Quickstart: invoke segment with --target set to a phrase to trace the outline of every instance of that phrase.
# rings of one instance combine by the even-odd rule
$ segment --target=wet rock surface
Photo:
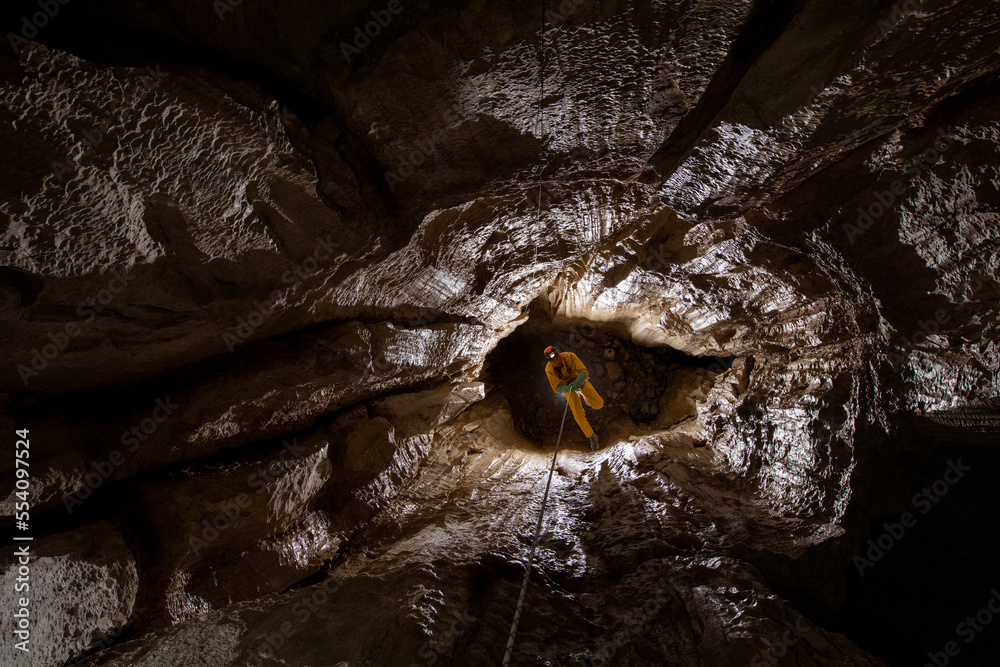
[[[170,651],[188,651],[207,643],[217,664],[280,664],[293,656],[303,664],[352,663],[402,665],[434,659],[456,664],[491,664],[499,661],[518,592],[538,495],[547,474],[548,457],[517,434],[504,398],[490,396],[437,431],[420,473],[363,531],[364,550],[348,558],[320,582],[280,596],[232,606],[158,632],[156,641],[141,640],[116,646],[99,664],[168,665]],[[691,662],[738,665],[769,653],[768,637],[780,638],[790,628],[798,628],[789,647],[797,659],[852,664],[881,664],[843,638],[812,625],[770,591],[754,567],[724,556],[727,536],[715,526],[725,513],[700,484],[699,499],[690,494],[684,470],[696,467],[703,454],[686,445],[646,442],[636,448],[619,446],[597,454],[569,450],[560,461],[538,555],[539,575],[533,579],[520,637],[527,663],[605,661],[611,664]],[[345,626],[370,628],[386,639],[376,644],[358,643],[343,631]],[[779,527],[761,529],[747,539],[758,541],[767,532],[774,547],[789,539]],[[653,471],[654,461],[667,451],[673,460],[669,478]]]
[[[42,30],[0,52],[0,321],[0,426],[30,429],[37,652],[5,654],[4,664],[59,665],[79,655],[96,665],[325,665],[500,664],[563,408],[544,379],[541,349],[551,343],[581,355],[607,407],[587,413],[603,444],[593,453],[568,419],[514,654],[514,664],[714,665],[915,664],[961,640],[953,665],[993,664],[1000,626],[986,624],[966,643],[955,625],[988,603],[1000,537],[995,511],[1000,382],[1000,196],[997,50],[1000,28],[995,8],[972,0],[657,4],[570,2],[547,6],[482,3],[93,2],[63,4]],[[0,523],[14,531],[16,462],[0,459]],[[2,562],[7,582],[17,564],[8,545]],[[30,24],[36,4],[14,3]]]

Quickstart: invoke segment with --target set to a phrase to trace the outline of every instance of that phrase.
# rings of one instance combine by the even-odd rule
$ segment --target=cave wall
[[[43,650],[52,665],[90,648],[103,664],[166,664],[176,652],[215,644],[204,665],[278,660],[406,664],[432,654],[460,662],[496,661],[525,555],[545,456],[513,426],[519,397],[485,368],[490,351],[541,312],[554,328],[595,327],[634,346],[740,360],[706,385],[671,367],[656,387],[657,414],[694,416],[681,426],[626,399],[598,420],[612,449],[597,458],[567,454],[539,581],[545,595],[520,638],[524,659],[741,665],[765,652],[798,613],[774,589],[797,590],[835,610],[847,595],[844,571],[876,521],[913,493],[905,457],[948,441],[919,427],[928,414],[981,409],[987,417],[963,424],[963,444],[995,445],[995,398],[1000,387],[996,50],[1000,20],[990,4],[957,1],[595,3],[402,3],[367,46],[344,50],[384,4],[102,1],[65,4],[33,41],[14,40],[0,53],[1,155],[0,342],[10,356],[0,375],[0,425],[32,428],[32,505],[40,527],[39,554],[70,552],[67,568],[114,571],[113,600],[79,594],[99,618]],[[789,656],[871,664],[876,659],[809,619],[811,641],[797,642]],[[325,649],[289,637],[268,643],[309,596],[346,592],[293,627],[295,637],[326,636]],[[5,523],[12,526],[14,463],[0,460]],[[657,612],[636,617],[635,589],[648,590]],[[88,546],[107,531],[99,559]]]

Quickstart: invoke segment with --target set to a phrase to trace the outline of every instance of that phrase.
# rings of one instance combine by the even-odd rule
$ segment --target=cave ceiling
[[[970,0],[551,2],[180,0],[14,1],[0,58],[0,345],[0,419],[4,432],[0,522],[32,534],[32,653],[5,642],[0,662],[17,665],[323,665],[500,664],[565,404],[546,384],[541,349],[550,343],[581,356],[606,406],[591,414],[602,445],[593,452],[571,418],[565,425],[513,664],[716,665],[916,664],[941,654],[957,665],[992,664],[1000,634],[975,614],[992,600],[1000,527],[994,515],[1000,466],[1000,17],[996,3]],[[30,434],[30,529],[20,527],[15,443]],[[17,541],[4,542],[4,625],[14,624]]]

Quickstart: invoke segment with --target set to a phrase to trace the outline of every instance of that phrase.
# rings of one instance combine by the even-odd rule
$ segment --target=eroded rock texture
[[[3,660],[5,664],[61,664],[104,640],[125,624],[134,613],[139,576],[134,556],[119,534],[105,523],[93,523],[74,530],[47,537],[28,545],[22,544],[4,550],[5,571],[3,577],[4,590],[18,598],[27,596],[35,602],[28,607],[30,615],[30,651],[27,656],[10,641],[3,643]],[[12,634],[19,621],[15,616],[15,609],[24,609],[21,605],[8,604],[2,613],[4,627]],[[26,558],[21,555],[25,546],[29,546],[32,555]],[[20,571],[26,560],[29,571],[27,575]]]
[[[558,459],[513,663],[603,665],[915,664],[961,641],[954,665],[993,664],[1000,624],[982,623],[969,642],[954,624],[984,607],[996,582],[999,364],[1000,22],[995,5],[967,0],[622,3],[569,0],[560,4],[97,0],[62,5],[39,26],[37,5],[21,2],[0,60],[1,211],[2,426],[9,442],[16,428],[30,428],[34,643],[31,655],[5,648],[4,664],[201,665],[325,665],[500,664],[564,406],[543,380],[541,348],[552,343],[580,354],[607,406],[591,415],[603,448],[593,453],[570,418]],[[2,522],[15,532],[14,455],[0,459]],[[10,545],[3,566],[17,572]]]

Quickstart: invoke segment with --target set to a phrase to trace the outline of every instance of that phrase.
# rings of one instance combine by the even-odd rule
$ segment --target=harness
[[[564,383],[575,380],[578,373],[572,371],[569,367],[568,361],[562,358],[561,354],[557,357],[563,362],[561,366],[557,368],[551,360],[549,363],[559,378]]]

